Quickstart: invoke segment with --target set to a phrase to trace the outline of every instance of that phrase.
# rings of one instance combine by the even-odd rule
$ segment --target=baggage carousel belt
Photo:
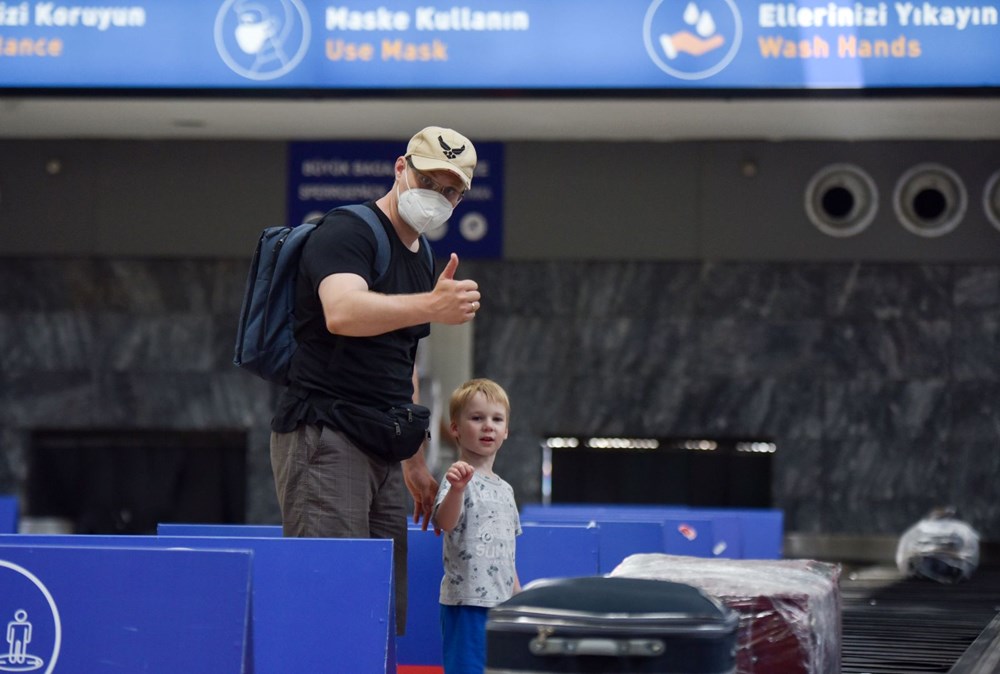
[[[949,674],[1000,674],[1000,566],[979,567],[969,580],[950,586],[929,580],[903,577],[894,566],[844,568],[840,586],[842,597],[842,674],[920,674],[926,672],[939,672]]]

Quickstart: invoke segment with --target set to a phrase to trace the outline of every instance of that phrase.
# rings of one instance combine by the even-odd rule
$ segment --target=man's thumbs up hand
[[[480,296],[477,283],[471,280],[455,280],[454,276],[459,263],[457,254],[451,253],[449,260],[441,274],[432,292],[432,312],[435,322],[455,325],[464,323],[474,318],[480,304]]]

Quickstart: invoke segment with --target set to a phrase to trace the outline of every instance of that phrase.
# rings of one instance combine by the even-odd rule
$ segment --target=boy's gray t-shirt
[[[512,487],[498,476],[485,476],[476,472],[464,491],[462,512],[454,529],[444,535],[442,549],[444,576],[441,583],[440,604],[492,607],[510,598],[513,593],[515,578],[515,537],[521,534],[520,520]],[[442,480],[435,502],[435,511],[451,487],[447,480]]]

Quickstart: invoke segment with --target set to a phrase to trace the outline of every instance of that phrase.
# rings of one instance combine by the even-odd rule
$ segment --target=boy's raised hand
[[[445,477],[450,484],[452,489],[460,491],[465,488],[472,478],[475,472],[473,466],[464,461],[456,461],[451,465],[446,473]]]

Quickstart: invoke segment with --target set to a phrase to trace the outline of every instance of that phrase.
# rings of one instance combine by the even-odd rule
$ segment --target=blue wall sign
[[[170,0],[129,0],[119,5],[0,1],[0,88],[144,88],[230,90],[424,90],[807,89],[1000,87],[1000,0],[792,0],[485,0],[464,4],[423,4],[397,0]]]
[[[295,225],[338,206],[378,199],[391,190],[394,180],[394,161],[405,152],[406,142],[366,141],[344,141],[340,142],[295,142],[289,144],[288,222]],[[450,220],[439,228],[427,233],[437,258],[447,258],[452,251],[462,258],[496,259],[503,256],[503,144],[493,142],[479,142],[474,140],[478,159],[472,187],[456,208]]]

